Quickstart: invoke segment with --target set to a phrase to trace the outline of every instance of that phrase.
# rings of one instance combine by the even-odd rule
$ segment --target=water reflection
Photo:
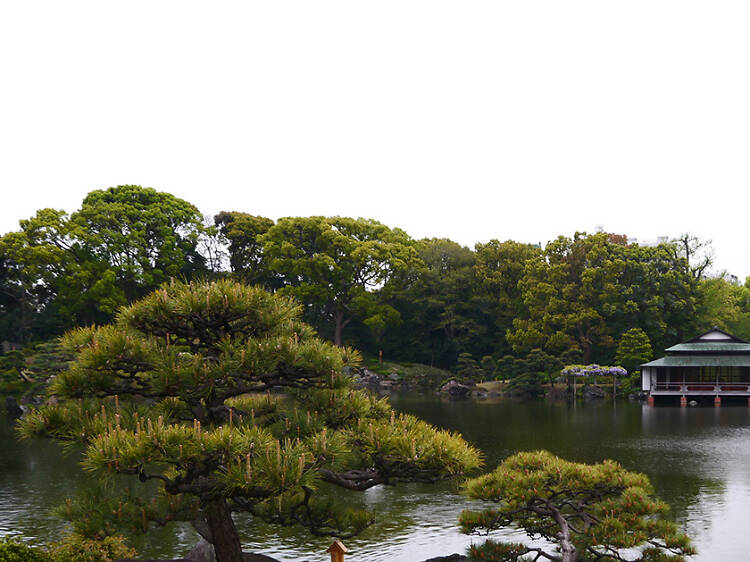
[[[672,515],[695,540],[699,553],[695,560],[743,560],[750,549],[750,537],[743,529],[750,502],[750,407],[650,408],[636,404],[583,404],[450,401],[431,396],[393,395],[392,401],[399,410],[413,413],[441,427],[457,430],[485,452],[488,469],[518,450],[546,449],[571,460],[593,462],[612,457],[629,469],[644,472],[650,477],[658,493],[672,508]],[[420,485],[375,488],[364,493],[335,491],[340,501],[377,512],[377,523],[358,538],[347,541],[353,561],[411,561],[462,551],[473,539],[460,534],[455,526],[459,512],[469,505],[450,482],[434,486]],[[16,442],[10,425],[0,417],[0,535],[16,531],[45,543],[58,538],[66,525],[49,514],[49,510],[87,482],[74,457],[62,457],[58,445],[42,440],[30,444]],[[241,516],[238,520],[246,549],[264,552],[283,560],[322,560],[330,540],[313,537],[296,529],[278,529]],[[198,538],[189,526],[159,530],[137,541],[138,550],[147,557],[183,555]]]

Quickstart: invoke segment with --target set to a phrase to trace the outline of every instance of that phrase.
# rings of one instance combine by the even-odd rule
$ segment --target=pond
[[[484,452],[488,469],[512,453],[522,450],[546,449],[567,459],[592,463],[610,457],[629,469],[649,475],[659,496],[672,507],[672,515],[693,539],[700,553],[693,560],[744,560],[750,550],[750,535],[744,530],[750,510],[750,408],[737,406],[688,408],[644,406],[626,403],[573,404],[546,402],[517,402],[447,401],[435,396],[403,394],[391,397],[397,410],[413,413],[440,427],[458,430]],[[437,485],[380,486],[363,493],[336,493],[345,502],[375,510],[378,522],[359,537],[346,541],[350,561],[417,561],[464,550],[469,543],[483,540],[462,535],[455,526],[459,512],[470,504],[450,482]],[[63,457],[57,444],[42,440],[18,444],[6,416],[0,415],[0,535],[17,532],[39,543],[54,541],[65,531],[65,524],[49,512],[87,482],[74,456]],[[283,561],[324,561],[330,540],[312,537],[297,529],[280,529],[239,518],[246,550],[266,553]],[[182,556],[197,539],[191,528],[183,527],[162,529],[139,539],[137,546],[142,556]]]

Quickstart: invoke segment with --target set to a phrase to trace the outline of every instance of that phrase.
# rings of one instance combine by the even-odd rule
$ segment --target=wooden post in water
[[[382,364],[383,354],[382,350],[379,350],[379,363]]]
[[[348,550],[339,540],[335,540],[330,546],[327,550],[331,555],[331,562],[344,562],[344,555]]]

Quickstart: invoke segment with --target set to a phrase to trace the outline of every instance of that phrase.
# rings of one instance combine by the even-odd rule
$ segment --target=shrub
[[[34,547],[24,543],[16,537],[4,537],[0,539],[0,562],[50,562],[50,559],[46,552],[41,549]]]
[[[42,560],[53,562],[111,562],[123,558],[131,558],[136,556],[136,551],[126,545],[124,537],[120,536],[112,536],[99,540],[88,539],[80,535],[73,533],[61,541],[52,545],[48,558]]]

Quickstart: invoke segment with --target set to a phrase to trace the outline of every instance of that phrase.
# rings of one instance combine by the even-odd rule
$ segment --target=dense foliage
[[[282,525],[303,525],[316,533],[343,536],[357,532],[372,520],[369,514],[333,510],[315,494],[322,480],[350,490],[363,490],[379,484],[417,481],[430,482],[466,473],[481,465],[479,453],[454,434],[438,430],[411,416],[395,413],[386,402],[349,388],[344,372],[360,359],[355,351],[321,340],[300,318],[302,308],[291,299],[226,279],[213,282],[171,282],[120,311],[114,324],[73,330],[63,338],[63,347],[74,355],[68,366],[57,375],[49,390],[56,400],[29,413],[19,424],[22,437],[46,435],[65,441],[82,442],[86,447],[83,467],[107,481],[116,473],[159,484],[151,499],[115,488],[110,494],[69,507],[68,515],[78,522],[76,531],[96,537],[122,530],[132,532],[178,520],[188,521],[215,547],[219,562],[240,562],[240,542],[231,513],[240,510]],[[264,392],[282,388],[288,396],[276,399]]]
[[[7,536],[0,538],[0,562],[51,562],[46,553],[42,550],[29,545],[14,537]]]
[[[687,536],[679,530],[675,523],[663,518],[668,506],[653,496],[653,490],[646,475],[626,471],[617,463],[609,460],[593,465],[565,461],[545,451],[517,453],[506,459],[492,473],[470,480],[465,486],[470,497],[491,502],[493,506],[483,511],[463,511],[459,519],[465,533],[488,532],[512,526],[522,528],[531,539],[544,539],[549,545],[497,542],[493,540],[471,547],[470,556],[477,560],[513,561],[530,558],[574,562],[578,560],[639,560],[680,561],[694,552]]]
[[[118,308],[140,298],[169,278],[183,279],[231,277],[290,295],[303,305],[304,319],[330,340],[397,361],[419,362],[446,368],[478,364],[483,378],[509,375],[497,367],[507,356],[522,361],[537,350],[567,363],[627,364],[629,370],[658,351],[716,325],[746,339],[750,336],[750,285],[737,283],[728,276],[710,276],[711,254],[705,243],[688,234],[652,248],[628,243],[624,236],[601,233],[560,237],[542,247],[511,241],[490,240],[471,249],[444,238],[413,240],[403,231],[371,220],[342,217],[288,217],[276,220],[237,211],[219,212],[208,227],[196,207],[171,195],[135,185],[92,191],[73,214],[44,208],[0,239],[0,340],[24,345],[49,339],[73,327],[110,322]]]
[[[113,536],[107,537],[102,540],[91,540],[74,533],[53,544],[48,548],[36,547],[25,543],[16,537],[8,536],[0,538],[0,562],[110,562],[135,556],[135,550],[126,546],[122,536]]]

